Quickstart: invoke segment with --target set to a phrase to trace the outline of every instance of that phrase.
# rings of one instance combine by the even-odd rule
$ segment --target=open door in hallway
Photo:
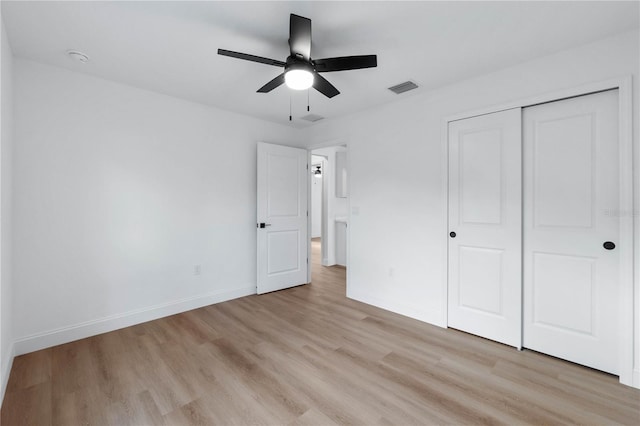
[[[258,142],[257,159],[257,290],[259,294],[287,288],[307,283],[308,259],[308,236],[307,195],[308,191],[307,168],[308,155],[306,150]]]

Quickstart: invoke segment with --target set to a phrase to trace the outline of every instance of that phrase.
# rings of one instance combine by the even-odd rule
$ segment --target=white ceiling
[[[300,127],[312,124],[298,118],[306,114],[307,92],[293,92],[283,86],[267,94],[256,93],[257,89],[283,71],[276,67],[216,55],[218,47],[285,61],[288,54],[288,23],[290,12],[312,18],[313,58],[368,54],[378,54],[378,68],[322,74],[343,93],[330,100],[311,90],[311,112],[329,118],[348,114],[492,71],[639,27],[639,2],[307,2],[15,2],[2,0],[2,13],[14,55],[276,122]],[[396,95],[385,88],[411,79],[422,87],[403,95]],[[77,49],[89,55],[92,61],[83,65],[65,56],[67,49]],[[293,122],[288,122],[290,93],[293,100]]]

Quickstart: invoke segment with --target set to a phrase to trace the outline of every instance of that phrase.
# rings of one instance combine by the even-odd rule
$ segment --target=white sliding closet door
[[[449,122],[449,247],[448,326],[517,347],[521,347],[521,291],[522,287],[521,264],[521,108]]]
[[[619,242],[619,221],[617,211],[619,207],[618,109],[617,90],[613,90],[525,108],[523,113],[524,159],[524,345],[528,348],[611,373],[618,374],[618,335],[619,249],[612,247]]]

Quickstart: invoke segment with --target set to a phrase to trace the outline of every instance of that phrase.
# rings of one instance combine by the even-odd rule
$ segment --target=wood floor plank
[[[2,416],[2,420],[0,424],[7,426],[14,425],[52,425],[51,381],[36,384],[30,387],[17,389],[11,392],[7,392],[3,403]]]
[[[7,392],[13,392],[21,389],[25,389],[38,384],[51,381],[52,359],[52,349],[46,349],[15,358],[13,365],[13,370],[15,373],[11,375],[7,385]]]
[[[619,384],[616,377],[532,351],[520,350],[451,329],[443,329],[345,298],[345,268],[321,267],[319,241],[312,242],[312,284],[259,296],[248,296],[21,356],[15,359],[0,416],[2,425],[227,425],[321,425],[528,424],[640,425],[640,391]]]

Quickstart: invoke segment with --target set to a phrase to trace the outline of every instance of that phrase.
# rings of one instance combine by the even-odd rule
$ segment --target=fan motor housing
[[[290,70],[299,69],[305,70],[313,73],[315,72],[315,68],[311,62],[303,59],[300,59],[294,56],[289,56],[286,61],[285,69],[285,73]]]

